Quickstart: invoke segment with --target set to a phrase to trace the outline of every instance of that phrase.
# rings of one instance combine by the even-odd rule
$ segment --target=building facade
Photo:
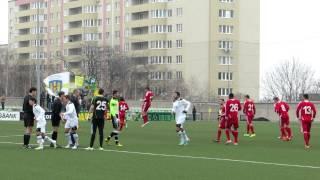
[[[238,94],[248,94],[257,99],[259,95],[260,23],[260,0],[251,1],[241,0],[16,0],[9,2],[9,46],[19,61],[30,61],[39,60],[54,63],[58,66],[62,63],[78,73],[76,69],[80,69],[84,48],[88,44],[95,45],[99,47],[111,47],[118,51],[124,52],[135,59],[138,63],[146,66],[150,82],[157,94],[164,93],[166,89],[163,82],[176,82],[183,81],[191,89],[192,93],[210,97],[225,96],[231,92]]]

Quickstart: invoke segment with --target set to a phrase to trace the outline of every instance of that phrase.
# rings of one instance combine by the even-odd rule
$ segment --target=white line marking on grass
[[[15,137],[21,137],[25,135],[9,135],[7,136],[0,136],[0,138],[4,138]]]
[[[301,168],[314,169],[320,169],[320,166],[311,166],[307,165],[289,164],[279,163],[267,162],[259,161],[239,160],[235,159],[219,158],[210,157],[198,156],[176,155],[164,154],[153,153],[141,152],[130,151],[116,150],[110,150],[106,149],[101,151],[108,152],[123,153],[128,154],[145,155],[149,156],[168,157],[179,158],[190,159],[209,160],[221,161],[232,162],[244,163],[251,164],[270,165],[274,166],[289,167]],[[22,143],[6,142],[0,142],[0,144],[9,144],[22,145]],[[77,149],[85,150],[85,148],[79,148]]]

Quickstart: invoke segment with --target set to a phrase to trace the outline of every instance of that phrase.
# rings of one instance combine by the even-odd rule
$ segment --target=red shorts
[[[151,107],[151,103],[143,103],[142,108],[142,112],[148,112],[149,108]]]
[[[310,134],[311,129],[312,121],[301,121],[301,123],[303,134],[305,132],[309,132]]]
[[[252,124],[253,123],[254,115],[246,115],[247,120],[247,124]]]
[[[233,116],[232,118],[232,116],[228,118],[227,123],[227,127],[229,130],[232,126],[234,129],[238,129],[239,127],[239,123],[238,116]]]
[[[281,123],[280,121],[281,127],[288,126],[290,125],[289,116],[282,116],[280,117]]]
[[[226,128],[227,124],[227,120],[223,117],[222,116],[219,122],[219,128],[224,129]]]
[[[119,117],[119,126],[120,132],[123,128],[123,126],[124,128],[126,123],[125,118],[125,114],[123,115],[124,114],[120,114]]]

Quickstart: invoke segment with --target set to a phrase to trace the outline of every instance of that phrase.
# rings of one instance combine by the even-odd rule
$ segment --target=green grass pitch
[[[236,179],[241,180],[282,180],[286,179],[293,180],[315,180],[320,179],[320,139],[319,124],[314,124],[311,140],[312,149],[304,150],[302,136],[299,132],[299,124],[293,124],[294,138],[292,142],[283,142],[277,139],[279,132],[277,123],[255,122],[257,136],[255,138],[243,137],[245,124],[241,123],[240,132],[240,141],[239,146],[219,144],[211,142],[216,132],[217,122],[186,122],[187,132],[191,139],[190,145],[182,147],[178,146],[178,139],[173,122],[153,122],[144,128],[140,128],[140,122],[129,122],[129,126],[121,135],[120,139],[124,147],[109,146],[105,145],[105,151],[86,151],[82,149],[75,150],[61,149],[52,149],[48,147],[42,151],[21,149],[21,145],[9,143],[22,143],[22,136],[14,136],[23,134],[22,122],[0,122],[0,180],[7,180],[101,180],[113,179],[122,180],[211,180],[215,179],[222,180]],[[81,148],[87,148],[90,136],[90,123],[82,122],[79,129],[80,143]],[[58,143],[64,145],[66,141],[63,135],[63,131],[61,127]],[[105,134],[109,134],[111,125],[108,121]],[[51,130],[51,122],[47,123],[47,129]],[[32,136],[32,142],[35,143],[35,136]],[[99,143],[96,138],[95,147]],[[291,165],[299,165],[299,167]]]

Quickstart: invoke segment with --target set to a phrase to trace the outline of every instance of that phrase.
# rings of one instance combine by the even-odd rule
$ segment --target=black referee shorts
[[[60,125],[61,118],[59,114],[52,114],[51,121],[53,127],[59,127]]]
[[[33,127],[34,125],[34,117],[33,113],[25,113],[23,114],[24,120],[24,127]]]

